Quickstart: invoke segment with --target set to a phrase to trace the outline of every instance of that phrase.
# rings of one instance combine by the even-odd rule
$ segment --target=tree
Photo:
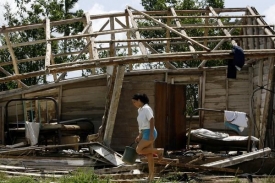
[[[8,26],[19,26],[29,24],[43,23],[47,17],[52,21],[60,20],[77,17],[83,17],[83,10],[78,10],[74,12],[71,12],[78,0],[38,0],[34,1],[28,0],[14,0],[17,4],[18,10],[13,14],[8,3],[4,5],[5,10],[4,17]],[[9,34],[12,43],[30,42],[32,41],[45,39],[45,29],[33,29],[17,32],[13,32]],[[23,59],[44,56],[46,47],[44,42],[41,44],[30,45],[13,49],[18,60]],[[70,52],[72,50],[78,51],[84,47],[85,42],[81,40],[68,40],[70,41],[52,42],[52,50],[53,54]],[[65,36],[77,34],[82,31],[84,27],[82,23],[72,23],[74,24],[56,26],[51,28],[51,37],[55,37],[56,34],[62,34]],[[45,69],[44,59],[18,64],[19,72],[22,73]],[[28,85],[33,85],[46,82],[45,77],[40,76],[21,80]],[[55,63],[60,63],[67,62],[74,59],[73,55],[55,58]],[[1,50],[0,54],[1,62],[10,61],[8,50]],[[18,87],[16,83],[9,83],[7,84],[2,84],[1,87],[2,90]],[[13,68],[10,66],[6,66],[5,69],[11,73],[13,73]],[[4,38],[0,37],[1,44],[6,44]],[[84,54],[81,58],[85,58]]]

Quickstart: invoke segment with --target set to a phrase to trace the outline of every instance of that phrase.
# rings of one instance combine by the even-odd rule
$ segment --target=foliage
[[[4,13],[4,18],[7,23],[7,26],[20,26],[30,24],[44,23],[46,18],[48,18],[52,21],[61,20],[77,17],[83,17],[83,10],[78,10],[74,12],[71,11],[79,0],[38,0],[34,1],[28,0],[14,0],[17,4],[18,9],[14,14],[8,3],[4,5],[5,12]],[[41,28],[39,29],[34,29],[9,33],[10,40],[13,44],[25,42],[30,42],[45,39],[45,30]],[[40,44],[30,45],[21,47],[13,48],[17,60],[45,56],[46,48],[45,42]],[[52,54],[65,53],[72,51],[79,51],[84,45],[84,41],[74,40],[64,41],[52,42]],[[74,24],[59,25],[51,28],[51,37],[61,34],[65,36],[77,34],[83,30],[83,23],[72,23]],[[41,70],[45,68],[44,59],[34,60],[18,64],[19,73],[23,73]],[[41,76],[21,80],[27,85],[33,85],[46,82],[45,77]],[[10,62],[11,58],[8,50],[0,50],[0,56],[1,62]],[[74,55],[72,55],[55,58],[55,63],[61,63],[70,61],[74,59]],[[1,84],[0,89],[5,90],[18,87],[16,82],[8,82],[10,83]],[[4,66],[4,69],[11,73],[14,73],[12,65]],[[0,42],[4,45],[7,43],[4,37],[0,37]],[[85,58],[84,54],[81,58]],[[6,76],[1,73],[1,76]]]

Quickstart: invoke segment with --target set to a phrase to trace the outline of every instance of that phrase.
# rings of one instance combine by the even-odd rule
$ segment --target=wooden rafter
[[[267,35],[273,35],[273,37],[271,37],[272,40],[275,45],[275,37],[273,33],[271,32],[269,28],[265,27],[264,26],[264,30]],[[251,15],[256,15],[256,14],[252,9],[252,8],[248,6],[247,8]],[[260,25],[264,25],[264,24],[260,18],[256,18],[257,23]]]
[[[51,63],[51,42],[48,40],[51,38],[50,33],[51,33],[50,28],[50,22],[49,18],[46,18],[45,26],[46,42],[46,48],[45,63],[45,68],[48,67]]]
[[[265,52],[267,57],[273,57],[273,54],[266,49],[268,47],[255,47],[253,40],[257,41],[259,39],[265,40],[270,39],[274,41],[275,38],[274,33],[266,23],[262,19],[263,16],[258,14],[253,8],[223,8],[225,9],[214,8],[194,10],[173,10],[176,12],[167,11],[138,11],[130,7],[126,7],[129,9],[123,12],[98,15],[86,15],[86,17],[77,18],[58,21],[47,21],[47,30],[50,27],[80,22],[85,22],[84,28],[82,34],[63,36],[52,38],[47,37],[47,39],[30,42],[12,44],[0,46],[0,49],[7,49],[11,50],[13,48],[44,43],[49,47],[51,41],[56,41],[70,39],[78,39],[95,38],[102,35],[115,35],[119,33],[127,33],[127,39],[120,39],[118,37],[108,39],[94,40],[93,44],[110,43],[115,44],[121,42],[127,43],[127,45],[118,45],[115,49],[128,48],[128,56],[119,58],[114,55],[110,55],[106,58],[95,58],[94,53],[98,51],[93,49],[93,53],[89,52],[88,48],[92,47],[89,41],[82,51],[74,51],[65,53],[51,54],[46,53],[42,56],[18,60],[14,63],[14,59],[0,63],[2,67],[7,65],[16,64],[32,61],[45,60],[46,71],[37,71],[19,74],[11,75],[1,78],[1,82],[3,82],[42,75],[85,69],[100,67],[111,66],[119,64],[130,64],[129,68],[135,63],[163,62],[169,69],[174,69],[173,65],[169,62],[188,60],[193,60],[193,55],[198,53],[198,59],[203,59],[202,66],[206,60],[210,60],[230,58],[227,54],[229,50],[222,50],[217,52],[217,50],[224,41],[232,39],[240,39],[240,43],[245,43],[245,49],[246,58],[253,59],[257,58],[256,52],[248,49],[260,48],[263,52],[258,54],[259,58],[263,58]],[[180,25],[180,19],[189,17],[180,14],[187,14],[191,16],[198,13],[202,14],[198,17],[203,17],[207,19],[218,18],[218,27],[225,32],[225,36],[211,36],[206,33],[202,36],[192,37],[185,34],[186,29],[200,29],[209,30],[217,28],[217,25],[211,24],[206,22],[192,25],[188,24]],[[209,42],[218,43],[214,49],[210,54],[194,50],[175,54],[171,53],[171,45],[177,45],[182,44],[191,48],[198,45],[204,49]],[[89,53],[90,59],[73,63],[55,64],[53,59],[63,56],[80,54],[76,58],[85,53]],[[15,27],[0,28],[0,33],[7,33],[11,32],[45,28],[45,23],[34,24]],[[157,38],[153,37],[144,39],[135,35],[141,31],[152,31],[155,30],[162,30],[166,31],[166,37],[162,38]],[[87,32],[91,27],[90,21],[102,19],[103,18],[109,19],[99,31]],[[142,18],[156,23],[157,26],[137,27],[137,19]],[[110,23],[110,17],[113,17],[116,22],[120,24],[122,28],[106,30],[102,30]],[[236,24],[235,22],[221,22],[219,18],[226,17],[238,17],[243,19]],[[142,47],[144,53],[142,56],[138,55],[132,55],[132,48],[137,46],[138,42]],[[248,12],[244,16],[234,15],[218,16],[223,12]],[[231,35],[233,28],[243,28],[244,32],[239,35]],[[154,46],[165,46],[166,53],[159,53]],[[98,48],[98,50],[103,50],[112,51],[110,46]],[[166,19],[168,24],[164,24],[155,18]],[[175,19],[177,24],[171,26],[168,22]],[[120,22],[121,18],[126,18],[126,23]],[[249,31],[258,28],[259,32]],[[171,36],[172,31],[176,36]],[[243,22],[246,25],[238,25]],[[213,16],[208,15],[211,11]],[[229,31],[225,30],[229,28],[232,29]]]
[[[96,48],[92,48],[91,47],[93,41],[94,43],[93,39],[86,39],[89,41],[83,49],[79,52],[77,56],[72,62],[74,62],[78,60],[82,54],[86,52],[87,48],[89,50],[90,56],[91,54],[92,53],[93,57],[95,55],[96,55],[94,59],[98,59],[98,55],[97,50]],[[90,23],[86,25],[82,32],[82,34],[86,33],[91,27],[92,26],[92,22],[88,22]],[[100,32],[108,25],[109,21],[109,19],[101,28],[99,31]],[[66,73],[62,73],[60,77],[55,81],[58,82],[64,77]],[[92,52],[91,53],[91,49],[92,49]],[[97,37],[96,35],[95,37]],[[91,57],[90,59],[92,59]],[[87,18],[87,15],[86,16]]]
[[[6,41],[7,46],[12,59],[13,68],[16,75],[19,75],[19,72],[17,64],[17,59],[15,55],[12,47],[11,44],[8,33],[4,33],[4,34]],[[22,87],[21,82],[19,81],[17,81],[18,85],[18,87]]]
[[[146,42],[142,42],[146,48],[147,47],[153,54],[159,54],[159,52],[154,49],[151,45]],[[165,66],[170,69],[176,69],[176,67],[169,62],[168,63],[167,61]],[[127,26],[122,23],[119,19],[115,19],[117,23],[119,23],[122,27],[126,28]],[[134,33],[132,32],[131,31],[131,36],[136,39],[136,37]]]
[[[138,26],[134,19],[133,15],[131,11],[130,9],[129,11],[129,7],[126,7],[126,10],[128,13],[129,14],[132,26],[136,29],[138,29]],[[139,44],[139,47],[142,54],[145,55],[147,54],[147,51],[143,43],[141,42],[137,43]],[[141,39],[141,37],[139,31],[136,31],[132,33],[136,36],[133,38],[137,39]]]
[[[223,39],[215,46],[213,50],[218,50],[216,49],[220,48],[220,46],[228,39],[223,38],[225,39]],[[205,66],[205,65],[207,61],[208,60],[203,60],[198,67],[200,68]],[[228,32],[230,35],[231,37],[231,33],[236,29],[234,28],[233,28]],[[240,20],[235,24],[238,24],[242,22],[242,20]]]
[[[185,52],[181,52],[174,54],[164,54],[158,55],[160,54],[142,55],[137,55],[130,57],[125,56],[119,57],[113,57],[105,58],[94,60],[90,60],[80,61],[76,63],[72,63],[56,64],[54,66],[50,66],[48,72],[44,71],[35,71],[30,73],[26,73],[22,74],[9,76],[4,78],[0,78],[0,83],[9,81],[14,80],[27,78],[42,75],[68,71],[72,71],[79,70],[87,68],[96,67],[104,67],[110,65],[124,64],[135,63],[158,62],[173,61],[178,61],[193,60],[193,54],[198,54],[198,60],[204,60],[229,59],[233,57],[228,54],[232,52],[231,50],[221,50],[223,51],[216,50],[218,51],[206,52],[208,51]],[[247,58],[256,58],[261,59],[259,58],[275,57],[275,49],[266,49],[264,50],[244,50],[245,56]]]
[[[170,9],[172,14],[175,19],[177,27],[180,27],[178,28],[182,27],[182,26],[179,20],[178,21],[178,17],[176,13],[176,12],[172,6]],[[189,49],[191,52],[195,52],[195,50],[193,46],[191,45],[193,44],[188,44]],[[185,30],[182,29],[180,32],[182,32],[180,33],[186,36],[188,36],[185,31]]]
[[[2,67],[0,65],[0,71],[6,75],[8,76],[12,76],[12,74],[7,71]],[[18,80],[18,81],[21,85],[22,86],[25,88],[27,88],[29,87],[22,82],[23,81]]]
[[[196,14],[195,18],[251,18],[266,17],[263,15],[225,15],[221,16],[217,15],[211,16],[207,15],[203,15],[197,16]],[[174,14],[173,16],[151,16],[152,18],[159,19],[163,19],[174,18]],[[178,20],[179,19],[194,18],[193,14],[188,16],[177,16]],[[135,19],[143,19],[143,17],[141,16],[136,16]]]
[[[150,19],[156,23],[159,24],[169,30],[179,35],[185,39],[203,48],[208,51],[209,51],[211,50],[207,47],[201,44],[185,35],[172,28],[161,22],[153,18],[147,14],[137,10],[129,6],[127,7],[138,12],[147,18]]]

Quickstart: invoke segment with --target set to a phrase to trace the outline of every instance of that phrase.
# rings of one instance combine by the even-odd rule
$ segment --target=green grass
[[[89,169],[80,169],[78,170],[73,172],[73,173],[62,176],[64,177],[59,178],[55,178],[53,177],[49,178],[45,178],[26,176],[17,176],[11,177],[4,173],[0,173],[0,183],[106,183],[110,182],[110,178],[100,178],[98,175],[94,174],[93,170]],[[181,179],[181,175],[179,174],[173,174],[175,175],[166,176],[154,181],[154,183],[161,183],[163,182],[176,183]],[[275,178],[271,176],[270,177],[258,179],[259,178],[254,178],[255,181],[261,183],[275,183]],[[247,179],[240,179],[236,177],[232,180],[228,180],[228,182],[233,183],[247,183]],[[198,182],[195,180],[191,180],[187,182],[193,183]],[[115,183],[115,180],[111,181]]]
[[[0,173],[0,183],[100,183],[109,182],[108,179],[102,179],[95,175],[92,170],[79,169],[71,174],[65,175],[63,177],[59,178],[53,178],[55,177],[49,178],[43,178],[27,176],[18,176],[10,177],[3,173]]]

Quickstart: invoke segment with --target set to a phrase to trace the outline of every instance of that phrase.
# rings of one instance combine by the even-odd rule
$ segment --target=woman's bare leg
[[[153,154],[158,154],[159,159],[162,159],[163,153],[163,148],[153,148],[153,145],[154,141],[150,141],[144,140],[142,139],[137,146],[136,150],[138,154],[144,154],[142,155]]]
[[[148,164],[149,173],[148,178],[149,182],[153,181],[154,179],[154,163],[153,154],[147,154]]]

